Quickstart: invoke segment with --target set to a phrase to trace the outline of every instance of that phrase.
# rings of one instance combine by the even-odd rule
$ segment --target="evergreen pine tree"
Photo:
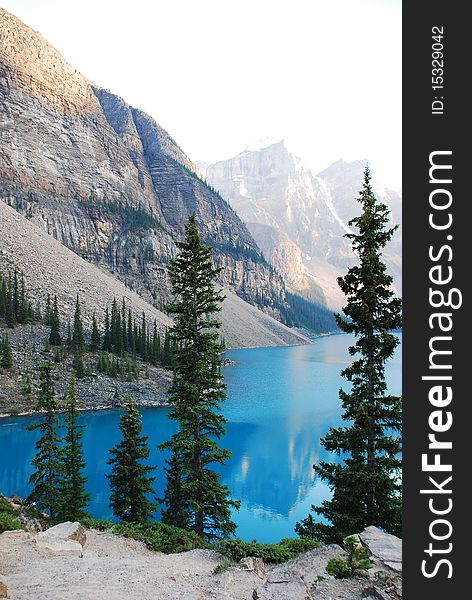
[[[11,346],[8,338],[4,337],[1,341],[0,346],[0,367],[5,368],[10,368],[13,364],[13,358]]]
[[[116,354],[121,354],[122,350],[122,338],[121,321],[121,317],[119,309],[118,309],[115,297],[112,304],[110,326],[110,342],[112,351]]]
[[[5,320],[8,327],[13,328],[16,323],[16,319],[14,303],[12,278],[10,273],[6,290],[5,303]]]
[[[36,318],[36,315],[35,310],[31,301],[27,301],[27,311],[26,318],[27,322],[35,322],[40,320]]]
[[[190,529],[190,523],[189,519],[190,513],[188,501],[183,489],[183,481],[182,470],[177,451],[174,449],[169,460],[167,461],[167,467],[163,468],[166,474],[166,486],[164,498],[158,501],[168,508],[161,509],[161,519],[163,523],[186,529]]]
[[[15,267],[13,278],[13,309],[16,321],[18,321],[18,316],[20,312],[20,294],[18,276],[18,272]]]
[[[54,361],[55,363],[59,363],[61,362],[63,357],[61,351],[59,347],[57,347],[54,353]]]
[[[54,300],[52,308],[50,315],[50,324],[51,328],[49,338],[49,344],[59,346],[62,344],[62,341],[60,333],[60,324],[58,306],[57,296],[54,296]]]
[[[27,396],[31,394],[33,389],[32,386],[31,378],[29,373],[25,374],[22,379],[21,394]]]
[[[73,521],[79,521],[87,516],[86,507],[90,499],[90,494],[85,492],[86,479],[82,473],[85,466],[82,443],[82,431],[84,426],[77,423],[78,414],[76,392],[76,383],[73,375],[70,379],[66,395],[66,433],[61,453],[60,470],[60,478],[58,487],[57,508],[57,518],[58,522]]]
[[[159,340],[156,321],[154,321],[153,335],[152,342],[152,350],[151,352],[152,362],[155,366],[159,360]]]
[[[54,523],[56,519],[57,493],[60,465],[60,453],[59,438],[57,432],[58,423],[54,384],[51,375],[51,364],[44,364],[40,369],[40,383],[36,410],[45,413],[42,421],[29,427],[30,430],[39,430],[40,436],[35,446],[36,454],[32,462],[34,469],[29,480],[33,487],[28,497],[28,502],[34,502],[39,510],[48,510],[52,522]]]
[[[143,311],[140,331],[139,352],[140,355],[143,360],[147,360],[147,328],[146,319],[144,311]]]
[[[77,294],[74,318],[72,341],[72,348],[74,353],[73,366],[76,377],[81,378],[85,376],[85,369],[83,361],[83,356],[85,349],[85,342],[83,330],[83,325],[81,317],[79,298]]]
[[[343,311],[346,318],[336,315],[338,324],[342,331],[356,335],[356,343],[348,349],[351,355],[361,356],[341,373],[351,384],[350,392],[339,391],[344,410],[343,419],[349,423],[347,427],[332,428],[321,443],[330,452],[346,456],[341,464],[324,462],[314,466],[316,473],[325,480],[333,491],[333,498],[311,509],[328,519],[329,525],[317,523],[311,514],[295,527],[298,534],[326,541],[339,541],[352,532],[361,531],[367,526],[374,525],[396,535],[401,535],[401,486],[399,479],[401,464],[401,398],[386,394],[385,363],[393,354],[399,340],[391,331],[401,326],[401,301],[393,296],[391,289],[392,279],[386,272],[386,267],[382,260],[382,249],[392,237],[396,227],[387,229],[389,209],[377,201],[372,191],[370,171],[366,168],[363,188],[358,199],[362,208],[362,214],[348,223],[357,229],[357,233],[346,234],[359,258],[359,265],[349,268],[346,276],[338,278],[338,284],[348,299]]]
[[[164,337],[163,352],[162,350],[161,361],[163,366],[169,368],[172,364],[172,356],[169,331],[166,326]]]
[[[128,335],[127,337],[126,316],[126,309],[125,300],[123,297],[122,301],[121,318],[121,333],[122,335],[121,346],[124,351],[128,349],[127,347]]]
[[[108,305],[105,310],[104,327],[104,331],[102,349],[107,352],[110,352],[112,348],[111,347],[110,324],[110,319]]]
[[[128,336],[127,345],[128,351],[133,354],[135,353],[135,344],[134,331],[133,327],[131,309],[129,309],[128,312],[127,335]]]
[[[72,349],[77,352],[83,355],[85,348],[85,342],[80,307],[79,298],[77,294],[74,316],[73,330],[72,339]]]
[[[101,339],[97,320],[94,312],[93,314],[92,321],[92,327],[90,343],[90,351],[95,352],[99,350],[101,345]]]
[[[179,429],[163,447],[169,447],[178,458],[182,474],[182,490],[189,529],[209,540],[232,535],[237,527],[231,519],[231,508],[239,508],[239,503],[229,498],[229,489],[220,482],[220,477],[211,467],[216,464],[224,464],[230,456],[230,451],[218,447],[218,441],[225,431],[225,420],[220,411],[220,404],[227,396],[220,372],[221,358],[221,347],[218,342],[220,323],[215,317],[224,298],[223,294],[215,289],[213,280],[219,271],[213,267],[211,250],[201,245],[194,214],[186,225],[186,241],[177,245],[180,252],[170,268],[170,276],[176,301],[168,306],[168,311],[174,315],[175,323],[171,330],[172,339],[176,342],[173,363],[173,381],[169,390],[169,397],[173,405],[169,417],[178,421]],[[164,498],[171,498],[171,481],[168,481]],[[168,506],[174,510],[181,508]]]
[[[51,326],[51,311],[52,313],[50,296],[51,295],[47,294],[46,304],[45,309],[44,322],[47,326]]]
[[[72,352],[73,348],[72,335],[72,328],[70,319],[69,318],[67,326],[67,330],[66,345],[69,352]]]
[[[42,320],[41,307],[39,302],[37,302],[35,307],[34,310],[34,321],[39,322]]]
[[[6,306],[6,300],[7,290],[5,278],[0,274],[0,318],[5,318]]]
[[[21,279],[19,285],[19,295],[18,304],[17,321],[23,324],[27,322],[28,316],[28,304],[26,296],[26,291],[25,286],[24,275],[25,274],[21,273]]]
[[[157,506],[148,499],[148,494],[153,493],[152,484],[155,478],[148,475],[155,468],[142,463],[149,458],[148,437],[141,435],[142,431],[141,416],[131,397],[128,397],[125,409],[125,414],[121,416],[119,428],[123,439],[110,451],[111,457],[107,464],[113,465],[111,473],[106,475],[110,482],[110,504],[114,515],[124,521],[138,523],[145,523]]]

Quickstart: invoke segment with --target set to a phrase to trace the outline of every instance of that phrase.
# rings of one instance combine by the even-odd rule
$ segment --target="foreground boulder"
[[[369,526],[358,536],[361,543],[368,551],[372,563],[386,566],[398,573],[402,573],[402,541],[395,536],[383,532],[375,526]]]
[[[401,577],[402,565],[401,540],[374,527],[368,527],[361,533],[354,536],[366,549],[373,566],[366,573],[366,577],[354,577],[346,579],[336,579],[327,573],[326,566],[331,558],[346,559],[347,553],[338,545],[324,545],[319,548],[303,554],[285,563],[273,566],[268,570],[264,581],[255,586],[253,598],[259,600],[325,600],[329,599],[344,600],[396,600],[402,597]]]
[[[35,536],[35,540],[38,547],[47,549],[56,552],[75,554],[81,556],[83,547],[86,541],[86,534],[84,528],[77,522],[65,522],[52,527],[45,531],[39,533]]]

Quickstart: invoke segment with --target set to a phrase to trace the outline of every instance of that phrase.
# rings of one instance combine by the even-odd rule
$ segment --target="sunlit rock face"
[[[0,8],[0,108],[2,128],[2,142],[0,152],[0,198],[82,257],[104,266],[158,306],[169,299],[170,286],[166,266],[176,253],[176,242],[183,237],[185,224],[190,214],[195,211],[202,239],[214,248],[215,264],[222,268],[220,282],[251,303],[256,304],[261,295],[283,301],[284,287],[281,278],[262,258],[258,247],[248,229],[227,203],[203,181],[195,166],[171,137],[155,120],[111,93],[93,85],[64,60],[62,56],[40,35]],[[277,309],[266,302],[265,309],[277,316]]]

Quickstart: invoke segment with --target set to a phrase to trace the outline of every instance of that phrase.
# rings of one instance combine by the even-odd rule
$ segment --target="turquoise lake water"
[[[330,428],[341,423],[341,406],[337,391],[347,383],[339,374],[352,360],[347,349],[353,338],[342,334],[319,338],[313,345],[305,346],[230,350],[226,356],[237,364],[223,369],[228,388],[228,399],[222,408],[227,421],[227,433],[221,444],[233,452],[231,460],[220,470],[223,482],[231,489],[233,497],[241,500],[241,509],[233,514],[238,526],[237,535],[246,540],[256,539],[262,542],[272,542],[294,534],[295,523],[307,515],[312,504],[316,505],[330,496],[326,485],[314,476],[312,465],[318,461],[329,458],[329,453],[321,447],[320,440]],[[84,433],[84,450],[87,463],[88,491],[93,495],[89,511],[97,518],[112,518],[108,502],[108,482],[104,475],[108,470],[108,451],[119,439],[117,427],[120,410],[82,412],[80,419],[86,426]],[[26,496],[29,490],[28,481],[37,433],[25,429],[36,417],[0,418],[0,490],[4,495],[16,494]],[[155,490],[158,497],[162,495],[164,484],[162,469],[166,455],[155,448],[175,431],[175,424],[167,419],[167,408],[142,409],[144,433],[149,436],[151,451],[150,464],[157,465]],[[401,345],[387,367],[389,392],[401,395]]]

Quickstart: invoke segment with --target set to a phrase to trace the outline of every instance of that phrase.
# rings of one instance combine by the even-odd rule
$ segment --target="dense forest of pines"
[[[8,327],[13,327],[17,324],[22,324],[36,322],[41,319],[41,314],[39,305],[34,306],[28,297],[28,293],[25,286],[25,281],[24,274],[15,269],[13,272],[11,270],[6,277],[0,273],[0,319],[3,319]]]
[[[52,297],[48,294],[42,310],[39,303],[33,306],[26,288],[24,274],[16,270],[4,276],[0,275],[0,318],[10,330],[19,325],[29,323],[42,323],[50,328],[47,345],[56,349],[54,361],[59,363],[69,354],[73,354],[73,363],[75,375],[80,378],[87,375],[87,370],[83,360],[84,355],[89,352],[97,356],[96,365],[98,371],[113,377],[137,377],[138,371],[137,358],[148,364],[170,368],[172,361],[172,354],[175,344],[171,340],[167,330],[160,332],[156,322],[149,323],[144,312],[139,319],[127,308],[124,298],[120,305],[115,298],[111,305],[106,307],[101,323],[94,312],[91,320],[92,324],[89,336],[85,334],[79,296],[77,297],[73,315],[64,323],[61,319],[61,309],[57,296]],[[12,366],[13,360],[11,345],[7,335],[0,338],[0,366],[6,368]]]
[[[286,292],[286,303],[280,307],[281,314],[285,323],[289,326],[302,327],[316,333],[320,333],[333,332],[338,330],[338,325],[332,311],[327,307],[304,298],[298,295]]]

